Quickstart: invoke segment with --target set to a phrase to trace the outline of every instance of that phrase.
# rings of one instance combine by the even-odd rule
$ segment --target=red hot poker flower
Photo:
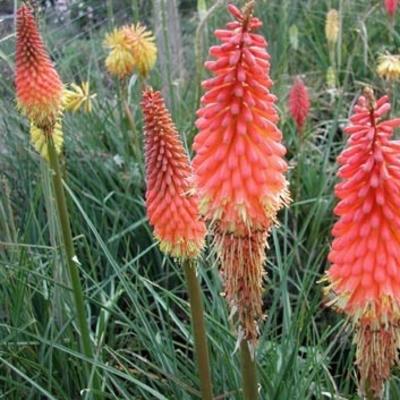
[[[330,285],[327,289],[333,299],[330,304],[351,317],[356,326],[357,334],[357,362],[360,371],[362,387],[367,384],[376,396],[380,391],[384,381],[388,378],[391,367],[397,359],[396,350],[399,345],[400,297],[400,142],[392,139],[393,129],[400,126],[400,119],[382,120],[383,116],[391,109],[387,95],[375,101],[371,90],[366,90],[365,95],[360,97],[349,125],[345,130],[349,137],[347,148],[339,156],[338,161],[341,166],[338,175],[341,181],[335,188],[335,192],[340,201],[334,211],[339,218],[332,231],[334,239],[328,259],[332,264],[326,275]]]
[[[210,55],[216,60],[207,62],[205,66],[215,76],[202,83],[206,91],[203,97],[196,124],[199,132],[195,139],[193,148],[197,152],[193,162],[200,199],[200,210],[208,220],[218,222],[221,229],[232,232],[246,233],[248,229],[264,229],[271,225],[271,220],[275,220],[277,212],[288,199],[287,184],[284,174],[288,167],[283,157],[286,151],[282,143],[282,134],[277,126],[278,116],[275,107],[276,98],[269,92],[272,82],[269,77],[270,57],[266,50],[267,42],[261,35],[254,33],[263,25],[259,19],[251,16],[250,11],[242,12],[230,4],[229,10],[236,20],[227,24],[225,29],[216,30],[215,35],[222,43],[210,48]]]
[[[393,18],[396,13],[398,5],[398,0],[384,0],[384,2],[385,8],[389,16]]]
[[[289,95],[288,103],[289,109],[291,116],[296,123],[297,131],[301,133],[309,113],[310,107],[310,102],[308,90],[303,81],[299,76],[295,80],[293,85],[290,90]]]
[[[277,212],[288,200],[287,182],[284,175],[287,165],[283,157],[286,151],[282,143],[282,134],[277,126],[278,116],[275,107],[276,98],[269,92],[272,82],[269,77],[270,57],[266,50],[266,40],[256,32],[262,25],[260,20],[252,16],[253,1],[241,11],[231,4],[228,8],[235,21],[228,23],[225,29],[215,31],[215,35],[222,43],[210,49],[210,54],[215,60],[206,62],[206,68],[215,76],[202,83],[206,91],[203,97],[196,124],[199,130],[194,142],[196,154],[193,162],[196,183],[200,199],[200,211],[211,224],[215,244],[219,257],[227,301],[231,305],[232,314],[236,314],[239,327],[239,336],[254,342],[258,335],[258,322],[262,317],[262,289],[264,253],[268,233],[276,221]]]
[[[160,247],[162,251],[176,258],[185,259],[197,257],[203,248],[206,230],[204,222],[200,219],[198,211],[198,197],[192,194],[192,188],[190,183],[191,173],[191,166],[183,146],[160,93],[147,88],[143,94],[143,99],[141,104],[145,121],[145,140],[146,174],[147,185],[146,198],[147,212],[150,222],[154,227],[155,235],[160,241]]]
[[[52,129],[57,119],[61,106],[63,86],[58,74],[53,65],[45,49],[34,18],[30,9],[26,6],[21,6],[17,12],[17,33],[16,56],[16,89],[18,105],[26,115],[38,128],[46,130]]]

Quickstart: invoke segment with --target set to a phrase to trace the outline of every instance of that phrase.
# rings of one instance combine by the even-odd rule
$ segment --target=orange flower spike
[[[270,225],[270,219],[275,220],[277,212],[288,199],[287,182],[283,173],[288,169],[283,157],[286,151],[281,143],[282,133],[276,125],[279,117],[275,108],[276,97],[269,92],[272,82],[268,76],[270,67],[269,56],[266,50],[267,43],[261,35],[254,33],[262,24],[260,20],[250,15],[251,7],[242,12],[232,5],[227,8],[236,20],[227,24],[226,29],[216,30],[215,36],[223,43],[210,48],[210,54],[216,60],[206,62],[205,66],[215,76],[202,83],[206,91],[203,97],[196,124],[199,132],[195,139],[193,148],[197,152],[193,162],[200,199],[200,209],[209,221],[219,221],[223,230],[245,232],[250,228],[263,229]]]
[[[23,112],[38,128],[45,130],[53,129],[60,111],[62,100],[63,86],[58,74],[43,44],[36,22],[30,9],[26,6],[21,6],[17,12],[17,30],[16,53],[16,87],[17,101],[19,106]]]
[[[310,107],[310,102],[308,90],[303,81],[300,77],[297,77],[294,82],[290,90],[289,95],[288,103],[289,109],[291,116],[295,122],[298,133],[302,132],[309,113]]]
[[[155,236],[160,242],[160,247],[162,251],[174,257],[182,259],[194,258],[198,256],[203,248],[206,231],[204,222],[200,219],[198,211],[198,197],[193,194],[190,182],[191,176],[191,166],[177,131],[166,108],[164,101],[161,96],[160,92],[146,89],[143,94],[143,99],[141,104],[144,116],[145,130],[146,179],[147,183],[146,199],[147,213],[151,224],[154,228]]]
[[[327,273],[331,303],[336,309],[349,315],[356,325],[357,335],[357,362],[360,371],[362,387],[368,386],[376,396],[381,390],[384,382],[389,376],[390,369],[397,360],[396,350],[399,346],[400,324],[400,169],[400,143],[392,138],[394,128],[400,127],[400,119],[381,120],[391,107],[387,95],[375,101],[372,90],[368,89],[355,106],[354,113],[345,131],[349,136],[347,147],[337,159],[341,167],[338,173],[341,182],[335,187],[335,192],[340,201],[334,211],[339,217],[332,230],[334,239],[329,256],[331,266]]]

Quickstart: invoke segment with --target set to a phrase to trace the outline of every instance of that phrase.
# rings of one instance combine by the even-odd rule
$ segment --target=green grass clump
[[[0,226],[0,399],[89,399],[83,365],[88,361],[102,373],[106,399],[195,399],[199,396],[187,297],[182,269],[160,253],[145,216],[143,160],[132,147],[132,133],[121,107],[117,84],[105,72],[102,42],[106,31],[125,22],[142,18],[151,28],[153,3],[147,0],[117,1],[83,2],[83,14],[75,7],[68,22],[55,23],[52,13],[41,19],[41,28],[64,82],[89,80],[93,91],[97,93],[92,113],[67,115],[64,122],[67,173],[65,181],[74,238],[87,305],[86,311],[95,345],[95,357],[88,360],[77,346],[75,319],[70,283],[59,249],[61,245],[48,168],[29,144],[28,127],[14,107],[13,77],[15,37],[13,31],[5,32],[0,42]],[[267,259],[268,277],[264,299],[268,317],[262,327],[257,356],[259,367],[262,399],[290,400],[356,399],[356,375],[353,363],[352,337],[342,318],[321,306],[321,286],[317,283],[326,268],[334,206],[335,158],[343,147],[343,128],[351,107],[366,82],[379,93],[390,92],[393,102],[393,115],[398,115],[399,107],[396,84],[389,87],[376,76],[376,58],[383,51],[396,52],[400,43],[397,27],[389,24],[380,2],[373,1],[283,0],[279,2],[258,0],[257,13],[264,23],[262,32],[268,40],[272,63],[273,92],[279,97],[280,123],[288,149],[289,177],[294,200],[290,208],[280,212],[281,224],[271,235]],[[240,399],[239,351],[235,351],[236,339],[232,333],[214,255],[208,250],[201,261],[199,272],[205,296],[206,321],[211,349],[214,388],[218,399]],[[151,84],[156,88],[167,87],[172,114],[188,150],[195,134],[194,121],[198,98],[194,57],[196,27],[199,22],[195,1],[184,0],[181,5],[181,25],[186,61],[186,79],[177,81],[171,64],[166,78],[158,68],[152,75]],[[302,143],[289,119],[286,104],[288,89],[296,74],[302,74],[312,94],[312,110]],[[328,90],[325,79],[330,60],[324,34],[325,15],[331,6],[340,9],[343,17],[341,35],[337,53],[338,86],[334,92]],[[203,34],[204,50],[216,41],[211,32],[228,21],[224,8],[220,7],[208,18]],[[142,145],[139,85],[132,82],[130,89],[130,104]],[[396,370],[385,393],[385,399],[400,399],[400,382]],[[290,44],[290,27],[294,25],[299,29],[299,47],[296,51]],[[92,7],[93,18],[88,16],[87,6]]]

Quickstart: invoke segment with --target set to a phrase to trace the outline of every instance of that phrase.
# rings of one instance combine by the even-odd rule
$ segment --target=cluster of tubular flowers
[[[16,93],[18,106],[31,122],[31,141],[36,150],[46,159],[48,159],[48,141],[51,137],[55,145],[56,151],[61,152],[63,140],[61,125],[61,116],[63,85],[45,49],[31,10],[26,6],[21,6],[17,12],[16,70]]]
[[[340,30],[340,19],[338,11],[336,9],[333,9],[329,10],[326,16],[325,27],[325,32],[326,38],[329,44],[333,46],[337,43],[338,38]]]
[[[61,108],[63,87],[61,80],[50,59],[44,47],[43,42],[38,30],[36,22],[30,9],[26,6],[21,6],[17,12],[17,31],[16,54],[16,76],[15,80],[16,86],[17,102],[19,107],[26,116],[38,127],[45,130],[51,129],[56,122]]]
[[[142,77],[146,77],[155,64],[157,56],[157,50],[154,37],[152,33],[148,31],[145,27],[139,23],[128,26],[124,26],[106,35],[104,46],[110,50],[105,62],[107,70],[113,75],[116,75],[119,79],[123,79],[130,75],[136,70]]]
[[[394,128],[400,127],[400,119],[386,120],[381,119],[390,109],[387,95],[375,101],[372,90],[368,89],[359,99],[349,123],[345,131],[349,137],[347,147],[337,159],[341,167],[338,173],[340,180],[335,189],[339,202],[335,209],[335,213],[339,218],[332,230],[334,238],[329,257],[332,266],[327,272],[329,305],[348,315],[353,323],[356,331],[357,363],[360,373],[361,389],[368,390],[377,397],[381,391],[385,380],[389,377],[391,368],[397,360],[397,350],[400,344],[400,234],[400,143],[392,139]]]
[[[384,5],[387,13],[392,19],[395,15],[398,7],[398,0],[384,0]]]
[[[176,129],[167,110],[160,93],[151,89],[146,89],[143,94],[143,98],[141,104],[144,117],[145,132],[146,187],[146,200],[147,212],[150,223],[154,228],[154,235],[159,240],[161,250],[165,253],[180,260],[193,259],[199,255],[204,245],[204,239],[206,232],[205,224],[200,217],[198,207],[198,198],[193,192],[191,181],[192,172],[190,163]]]
[[[76,112],[82,109],[83,111],[88,113],[92,111],[92,102],[96,95],[95,93],[90,93],[90,86],[88,81],[84,81],[80,85],[73,83],[70,84],[69,88],[64,89],[63,96],[63,106],[66,111]]]
[[[49,151],[47,139],[46,134],[43,130],[39,128],[31,121],[30,130],[30,135],[31,143],[37,152],[47,161],[49,161]],[[59,117],[56,122],[52,130],[51,134],[55,149],[58,155],[61,153],[64,141],[62,127],[61,117]]]
[[[273,84],[269,77],[270,57],[266,50],[267,42],[261,35],[255,33],[262,25],[261,21],[251,15],[252,8],[248,7],[241,11],[231,4],[228,8],[235,20],[228,23],[225,29],[216,30],[215,35],[222,43],[210,48],[210,54],[215,60],[206,62],[205,66],[214,76],[202,83],[206,91],[202,98],[196,125],[199,130],[194,142],[195,156],[193,162],[196,186],[200,199],[200,211],[210,224],[220,261],[226,296],[240,328],[240,336],[254,341],[258,334],[258,322],[262,316],[262,290],[264,250],[268,233],[277,220],[277,212],[288,200],[287,182],[284,176],[287,166],[283,157],[286,151],[282,143],[282,134],[277,126],[278,116],[275,107],[276,98],[268,91]]]
[[[294,83],[291,88],[289,94],[288,103],[290,114],[295,122],[297,130],[300,134],[302,132],[309,113],[310,107],[310,102],[308,90],[302,79],[300,77],[296,77]]]
[[[377,73],[381,78],[390,81],[392,81],[400,79],[400,55],[385,54],[380,56],[378,60]]]

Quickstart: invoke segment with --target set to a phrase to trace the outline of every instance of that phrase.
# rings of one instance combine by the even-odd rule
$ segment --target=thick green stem
[[[73,242],[70,220],[63,186],[60,166],[57,153],[54,146],[53,140],[49,136],[48,141],[50,167],[52,171],[53,188],[61,230],[61,237],[63,242],[66,258],[66,262],[69,271],[73,292],[73,296],[75,303],[77,319],[80,332],[81,346],[86,357],[93,358],[93,352],[91,343],[88,323],[86,318],[84,296],[80,280],[78,267]],[[100,398],[101,390],[99,375],[94,372],[93,387],[95,393],[95,398]],[[87,364],[85,364],[87,372],[89,371]],[[90,376],[88,372],[88,381]]]
[[[242,340],[240,345],[241,365],[242,378],[243,396],[243,400],[258,400],[258,391],[257,372],[256,363],[250,352],[249,344],[247,340]]]
[[[200,382],[200,387],[202,398],[204,400],[213,400],[211,377],[209,362],[209,354],[204,319],[204,311],[200,285],[196,275],[196,269],[194,264],[190,261],[186,261],[183,266],[185,274],[191,310],[192,323],[196,357]]]

